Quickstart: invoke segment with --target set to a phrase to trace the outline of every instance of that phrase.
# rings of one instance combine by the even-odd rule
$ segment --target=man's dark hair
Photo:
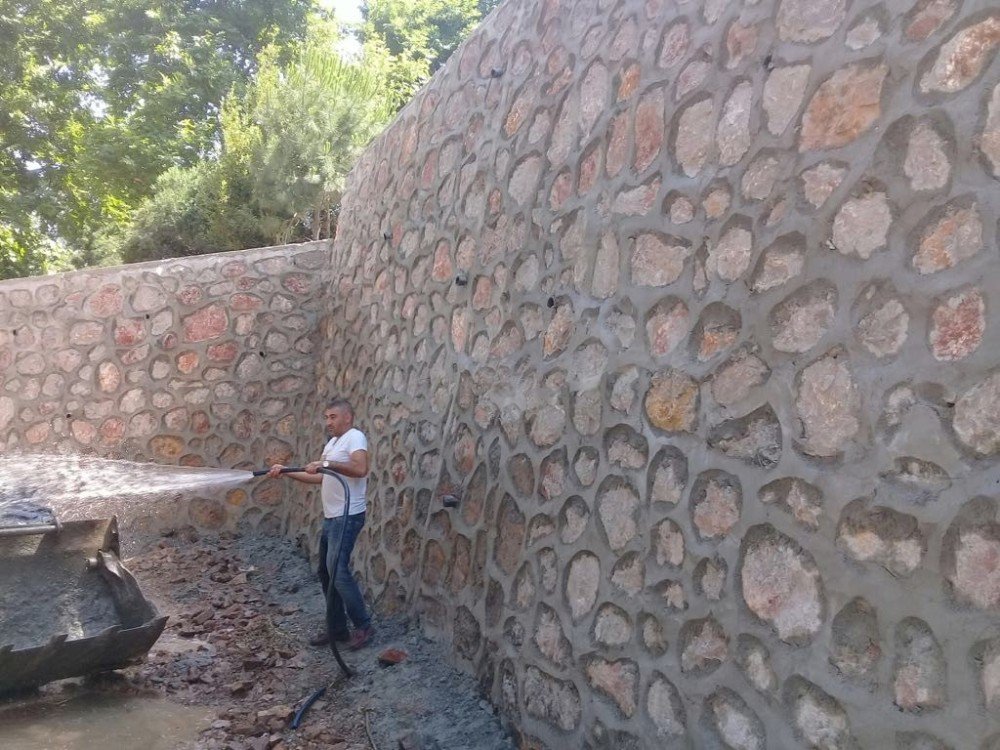
[[[326,409],[345,409],[353,418],[355,415],[355,411],[350,401],[345,398],[337,397],[329,401],[326,406]]]

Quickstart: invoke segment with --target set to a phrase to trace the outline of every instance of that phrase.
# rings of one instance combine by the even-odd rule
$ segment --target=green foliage
[[[52,242],[42,233],[31,227],[15,227],[0,220],[0,279],[43,274],[57,271],[66,270],[70,267],[65,252]]]
[[[440,65],[497,0],[369,0],[360,34],[364,49],[360,61],[346,62],[335,51],[341,31],[315,0],[228,0],[224,2],[169,0],[0,0],[0,159],[0,277],[44,272],[59,268],[217,251],[331,235],[344,180],[359,151]]]
[[[110,260],[131,212],[153,190],[156,177],[172,166],[194,165],[218,146],[218,111],[225,93],[241,86],[255,73],[258,54],[271,44],[287,49],[304,36],[306,19],[313,10],[313,0],[235,0],[205,3],[182,0],[21,0],[0,5],[0,181],[0,214],[18,226],[34,224],[41,234],[20,234],[29,244],[46,236],[71,248],[78,266]]]
[[[253,199],[267,233],[277,242],[320,237],[330,232],[329,219],[333,207],[339,203],[344,180],[360,151],[386,123],[392,111],[381,80],[361,64],[345,62],[325,39],[312,40],[288,66],[279,66],[270,55],[264,57],[259,74],[238,111],[235,105],[223,120],[224,160],[239,159],[245,163],[251,178]]]
[[[482,8],[491,9],[499,0],[367,0],[362,5],[363,23],[361,35],[366,57],[381,59],[396,108],[403,105],[444,62],[481,19]]]
[[[358,154],[391,116],[392,110],[381,79],[366,66],[344,61],[334,49],[334,31],[320,25],[297,54],[284,65],[277,47],[263,51],[256,79],[241,93],[235,91],[224,101],[221,112],[221,151],[218,157],[193,168],[168,170],[157,184],[155,195],[138,209],[123,249],[123,257],[129,261],[205,253],[330,236],[345,177]]]
[[[136,212],[121,249],[125,262],[133,262],[227,251],[266,245],[267,237],[261,232],[258,217],[252,212],[246,199],[247,185],[245,176],[233,175],[228,179],[224,170],[218,162],[206,161],[192,167],[173,167],[157,178],[153,197],[145,201]]]

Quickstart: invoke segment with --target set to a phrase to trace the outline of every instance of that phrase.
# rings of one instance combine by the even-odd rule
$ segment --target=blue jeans
[[[326,616],[328,630],[332,637],[348,633],[348,616],[356,629],[369,628],[370,618],[362,595],[350,568],[350,558],[357,538],[364,525],[366,513],[362,513],[347,516],[339,560],[337,554],[341,531],[345,523],[343,517],[325,518],[320,539],[318,576],[326,599]],[[332,578],[333,586],[329,586]]]

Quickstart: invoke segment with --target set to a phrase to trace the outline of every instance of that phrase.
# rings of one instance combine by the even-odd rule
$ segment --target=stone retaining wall
[[[369,588],[390,608],[413,607],[475,673],[530,747],[1000,748],[1000,522],[997,503],[1000,424],[998,213],[1000,206],[1000,16],[988,2],[799,0],[672,2],[668,0],[507,0],[364,155],[350,179],[334,249],[332,311],[318,389],[354,395],[376,459],[362,553]]]
[[[0,446],[7,452],[82,454],[188,466],[255,468],[273,461],[287,461],[318,450],[323,433],[315,387],[322,296],[329,268],[330,244],[321,242],[0,282]],[[303,528],[308,504],[284,501],[292,496],[286,483],[262,482],[217,495],[192,498],[179,517],[173,504],[155,504],[147,510],[171,526],[191,523],[206,529],[232,528],[237,522],[270,531]]]
[[[335,246],[308,245],[0,283],[0,437],[6,450],[81,452],[181,464],[246,467],[313,455],[321,445],[320,400],[337,392],[353,397],[373,448],[370,518],[358,555],[369,589],[386,608],[416,610],[429,630],[449,639],[529,747],[934,748],[993,750],[1000,746],[1000,469],[1000,394],[997,238],[1000,161],[1000,16],[985,1],[709,0],[508,0],[487,20],[363,157],[350,179]],[[290,482],[260,482],[246,492],[193,499],[186,521],[215,529],[240,523],[313,539],[318,503]]]

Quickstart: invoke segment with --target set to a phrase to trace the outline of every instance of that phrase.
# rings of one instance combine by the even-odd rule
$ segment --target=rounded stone
[[[777,504],[792,515],[798,523],[811,530],[818,529],[821,516],[823,495],[819,488],[797,477],[789,477],[775,480],[765,485],[759,490],[758,495],[760,502],[765,505]]]
[[[958,0],[921,0],[913,6],[908,16],[904,34],[908,41],[922,41],[938,30],[942,24],[950,18],[957,9]],[[908,747],[904,750],[918,750]]]
[[[765,154],[755,158],[748,167],[741,180],[741,193],[747,200],[762,201],[770,196],[780,175],[781,163],[776,157],[770,154]]]
[[[120,314],[123,309],[124,297],[120,287],[108,284],[101,287],[88,298],[87,305],[89,312],[95,316],[105,318]]]
[[[751,145],[750,118],[753,111],[753,86],[748,82],[742,82],[736,86],[725,103],[717,128],[717,143],[720,165],[729,166],[738,163]]]
[[[706,265],[708,273],[716,275],[724,281],[731,282],[738,280],[748,269],[752,257],[753,245],[753,235],[749,229],[741,225],[737,225],[729,227],[714,245],[709,248],[708,260]]]
[[[211,304],[185,317],[182,321],[185,341],[194,343],[217,338],[227,331],[229,323],[229,318],[225,308],[220,305]]]
[[[687,306],[680,300],[676,298],[669,298],[658,303],[652,308],[647,316],[645,326],[649,353],[654,357],[662,357],[667,355],[677,347],[686,337],[689,327],[689,315]]]
[[[639,629],[642,640],[642,644],[647,652],[655,656],[659,656],[666,652],[668,644],[662,624],[655,616],[649,613],[642,613],[639,617]]]
[[[600,582],[600,562],[596,556],[588,552],[579,552],[569,563],[566,576],[565,595],[572,616],[574,621],[579,621],[590,613],[596,603],[597,595]]]
[[[540,604],[533,639],[540,652],[556,666],[565,667],[571,663],[573,655],[572,646],[566,636],[558,612],[545,604]]]
[[[858,678],[874,674],[882,655],[881,641],[875,608],[863,597],[855,597],[842,608],[833,618],[831,626],[831,637],[829,661],[841,674],[849,678]]]
[[[679,567],[684,563],[685,549],[685,543],[683,533],[679,525],[671,519],[664,519],[654,526],[651,533],[652,539],[652,549],[654,558],[657,564],[661,566]]]
[[[583,75],[580,87],[580,100],[579,119],[582,132],[586,134],[592,131],[598,118],[607,108],[611,89],[609,72],[605,66],[598,62],[591,65]]]
[[[558,679],[530,665],[525,670],[523,693],[524,707],[529,715],[547,722],[564,731],[574,730],[580,723],[582,711],[579,691],[571,681]]]
[[[635,137],[636,151],[634,167],[637,173],[641,173],[650,166],[659,155],[662,147],[665,129],[664,115],[665,99],[663,88],[659,88],[644,94],[637,105],[635,113]]]
[[[509,495],[505,495],[501,505],[497,519],[496,542],[494,546],[494,558],[498,566],[506,573],[513,574],[520,561],[525,537],[526,521],[514,500]]]
[[[899,352],[907,339],[909,324],[909,316],[903,304],[893,297],[874,309],[860,320],[856,329],[858,338],[864,347],[875,356],[881,358],[892,356]]]
[[[1000,371],[994,373],[965,392],[955,403],[953,421],[953,427],[960,442],[977,453],[984,455],[992,455],[1000,452]]]
[[[923,556],[925,543],[916,518],[889,508],[878,506],[869,508],[866,499],[858,499],[848,504],[842,512],[837,531],[837,545],[858,562],[874,562],[882,565],[895,576],[907,576],[914,572],[920,564]]]
[[[561,540],[565,545],[573,544],[585,532],[590,516],[590,511],[584,500],[577,495],[567,500],[560,512],[559,523]]]
[[[968,357],[979,348],[983,338],[986,325],[986,307],[981,291],[976,288],[970,288],[956,293],[940,302],[934,309],[931,316],[931,325],[929,333],[929,344],[935,359],[942,361],[954,361]]]
[[[699,537],[704,540],[720,540],[728,535],[739,522],[742,508],[742,489],[738,477],[716,469],[702,473],[696,480],[692,488],[690,502],[690,510],[693,525]]]
[[[682,672],[701,675],[713,672],[728,659],[728,637],[720,623],[712,617],[689,621],[684,624],[679,633],[680,660]]]
[[[609,698],[626,719],[634,715],[638,701],[638,693],[639,671],[636,663],[627,659],[612,661],[594,656],[587,660],[584,670],[588,683],[599,693]]]
[[[835,353],[827,355],[808,366],[799,374],[795,405],[803,432],[802,449],[808,454],[821,457],[836,456],[844,451],[860,431],[860,397],[852,374],[845,359]]]
[[[860,50],[871,45],[881,37],[883,33],[879,20],[875,15],[868,15],[854,23],[848,32],[845,39],[845,46],[852,50]]]
[[[858,746],[852,734],[849,717],[839,702],[815,684],[798,675],[794,675],[786,681],[784,688],[784,700],[790,712],[796,734],[806,742],[808,747],[826,750],[855,750]]]
[[[627,425],[619,425],[608,430],[605,436],[605,448],[610,464],[625,469],[640,469],[645,468],[648,456],[648,444],[646,438]]]
[[[720,557],[711,559],[703,558],[697,565],[693,575],[696,592],[703,596],[710,601],[719,601],[723,598],[728,571],[728,567],[724,559]]]
[[[1000,82],[993,87],[991,96],[987,106],[987,115],[983,130],[978,139],[978,144],[990,171],[994,177],[1000,177]]]
[[[984,610],[1000,610],[1000,524],[996,520],[996,505],[991,501],[976,499],[967,504],[944,537],[941,561],[945,576],[950,584],[955,600]]]
[[[974,649],[974,660],[981,665],[979,672],[979,682],[983,703],[988,711],[1000,710],[1000,638],[994,638],[988,641],[982,642]]]
[[[980,74],[992,58],[995,49],[1000,43],[1000,16],[995,13],[976,23],[970,24],[956,33],[941,46],[932,66],[924,74],[920,81],[921,92],[955,93],[969,86]]]
[[[627,644],[632,638],[632,622],[626,611],[611,603],[606,603],[600,607],[594,619],[593,632],[593,637],[596,642],[608,647],[618,647]]]
[[[667,739],[682,737],[685,733],[685,713],[680,696],[675,686],[661,673],[655,672],[647,694],[646,706],[648,715],[656,727],[657,734],[660,738]]]
[[[765,750],[767,746],[764,725],[760,719],[738,694],[727,688],[721,688],[705,700],[705,714],[709,724],[721,740],[726,748],[733,750]]]
[[[655,287],[668,285],[678,280],[683,272],[686,259],[694,252],[687,241],[655,233],[643,232],[637,235],[630,262],[632,283],[639,286]]]
[[[803,193],[807,201],[815,208],[820,208],[839,186],[847,172],[846,168],[827,162],[823,162],[802,172],[800,176],[803,186]]]
[[[840,69],[822,83],[813,95],[802,118],[799,147],[800,151],[840,148],[854,141],[875,124],[881,115],[881,103],[882,87],[889,70],[886,64],[880,63],[875,65],[853,64]]]
[[[929,626],[918,618],[908,617],[897,626],[895,634],[896,647],[893,682],[894,703],[901,709],[908,712],[921,712],[944,707],[947,701],[946,665],[942,649]]]
[[[823,624],[825,605],[822,580],[813,558],[792,539],[780,533],[768,524],[752,527],[744,537],[741,549],[740,578],[742,597],[748,608],[756,617],[772,626],[781,640],[788,642],[808,642],[818,633]]]
[[[945,208],[944,212],[928,225],[921,236],[917,251],[913,254],[912,265],[922,274],[929,274],[948,269],[974,256],[984,248],[983,227],[977,204],[962,205],[955,203]]]
[[[693,330],[689,347],[699,362],[707,362],[729,349],[738,340],[742,327],[742,317],[738,311],[720,302],[712,302],[703,309]]]
[[[746,634],[741,634],[738,639],[735,659],[737,664],[749,683],[758,691],[766,695],[774,693],[778,685],[778,678],[772,666],[770,653],[766,646],[756,637]]]
[[[752,466],[767,469],[776,465],[780,460],[783,442],[781,426],[776,414],[770,404],[766,404],[743,416],[722,422],[711,429],[708,435],[708,445],[730,457],[739,459]]]
[[[699,386],[692,378],[676,370],[666,370],[653,375],[644,402],[646,414],[652,426],[666,432],[693,432],[697,428],[699,399]]]
[[[812,66],[805,64],[774,68],[769,75],[764,87],[763,96],[763,107],[767,117],[767,129],[774,135],[781,135],[787,128],[797,113],[803,99]]]
[[[884,192],[876,191],[850,199],[843,204],[834,219],[832,233],[833,248],[844,255],[853,255],[865,260],[869,259],[874,252],[886,246],[889,229],[892,222],[892,213]]]
[[[678,119],[674,147],[674,154],[685,175],[692,177],[697,176],[705,164],[712,149],[714,130],[713,126],[714,113],[712,99],[706,98],[692,104],[682,111]]]
[[[916,191],[938,190],[946,186],[950,175],[951,165],[945,149],[945,143],[941,136],[931,125],[921,122],[910,133],[903,165],[903,171],[910,183],[910,187]]]
[[[597,509],[602,528],[612,550],[619,551],[626,547],[638,534],[637,516],[640,504],[638,493],[632,485],[620,477],[610,476],[603,481],[597,493]]]
[[[804,353],[818,344],[833,325],[837,310],[838,295],[836,287],[829,282],[819,281],[802,288],[791,295],[774,307],[769,316],[770,325],[773,333],[772,344],[777,351],[792,353]]]
[[[615,564],[610,575],[610,579],[613,585],[630,596],[636,596],[645,586],[645,567],[642,559],[638,553],[630,552],[621,556]]]
[[[714,373],[711,382],[712,396],[719,405],[729,407],[747,398],[753,389],[765,383],[770,375],[770,371],[765,362],[755,355],[745,350],[737,352]]]
[[[562,438],[565,429],[566,415],[564,410],[556,405],[546,405],[539,408],[532,418],[529,434],[532,441],[537,447],[545,447],[552,446]]]
[[[667,446],[658,451],[651,462],[647,477],[647,496],[649,504],[663,503],[673,506],[680,502],[688,477],[688,468],[686,456],[677,448],[673,446]]]
[[[809,43],[820,41],[833,35],[844,20],[846,9],[846,0],[781,0],[777,13],[776,22],[779,36],[782,40],[794,42]]]

